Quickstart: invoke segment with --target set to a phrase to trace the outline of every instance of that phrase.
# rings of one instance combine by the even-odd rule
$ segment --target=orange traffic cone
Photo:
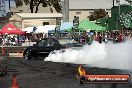
[[[13,74],[12,83],[12,87],[10,88],[19,88],[19,87],[16,80],[16,76],[17,75]]]

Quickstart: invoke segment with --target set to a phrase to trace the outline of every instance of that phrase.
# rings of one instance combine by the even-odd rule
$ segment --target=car
[[[53,38],[45,38],[39,41],[35,44],[32,45],[34,46],[29,46],[24,49],[23,57],[27,60],[30,60],[34,58],[43,57],[41,58],[46,57],[50,54],[49,53],[55,50],[58,50],[66,48],[64,47],[66,46],[62,46],[57,39]]]
[[[70,48],[78,50],[82,48],[80,47],[84,46],[73,39],[63,38],[65,39],[61,39],[57,40],[59,41],[61,45],[65,46],[66,48]]]
[[[7,73],[7,62],[5,58],[1,57],[0,58],[0,77],[5,76]]]

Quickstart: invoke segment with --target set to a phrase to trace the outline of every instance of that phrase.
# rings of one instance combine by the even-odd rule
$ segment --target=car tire
[[[0,77],[2,77],[6,75],[7,73],[7,62],[5,58],[0,57],[1,61],[0,62]]]
[[[27,60],[31,60],[30,51],[28,50],[26,50],[24,54],[24,59]]]
[[[3,76],[1,77],[6,76],[7,72],[6,70],[4,71],[3,72],[1,76]]]
[[[5,68],[1,67],[0,70],[0,77],[2,77],[6,75],[7,73],[7,67],[3,67]]]

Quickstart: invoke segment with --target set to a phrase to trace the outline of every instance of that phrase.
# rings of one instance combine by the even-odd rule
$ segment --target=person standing
[[[104,38],[104,42],[107,43],[108,41],[108,35],[109,34],[105,33]]]
[[[102,35],[100,33],[99,38],[99,43],[102,43]]]

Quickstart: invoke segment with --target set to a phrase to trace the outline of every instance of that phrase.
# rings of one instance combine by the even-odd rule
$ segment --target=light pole
[[[10,4],[10,0],[9,1],[9,11],[10,13],[10,8],[11,8]]]
[[[64,8],[62,9],[64,9],[63,13],[64,19],[63,18],[64,22],[69,22],[69,0],[64,0]]]
[[[118,14],[116,18],[116,29],[119,29],[119,23],[120,11],[121,7],[120,9],[120,0],[116,0],[116,3],[118,3]]]
[[[113,1],[113,8],[114,6],[114,0]]]

